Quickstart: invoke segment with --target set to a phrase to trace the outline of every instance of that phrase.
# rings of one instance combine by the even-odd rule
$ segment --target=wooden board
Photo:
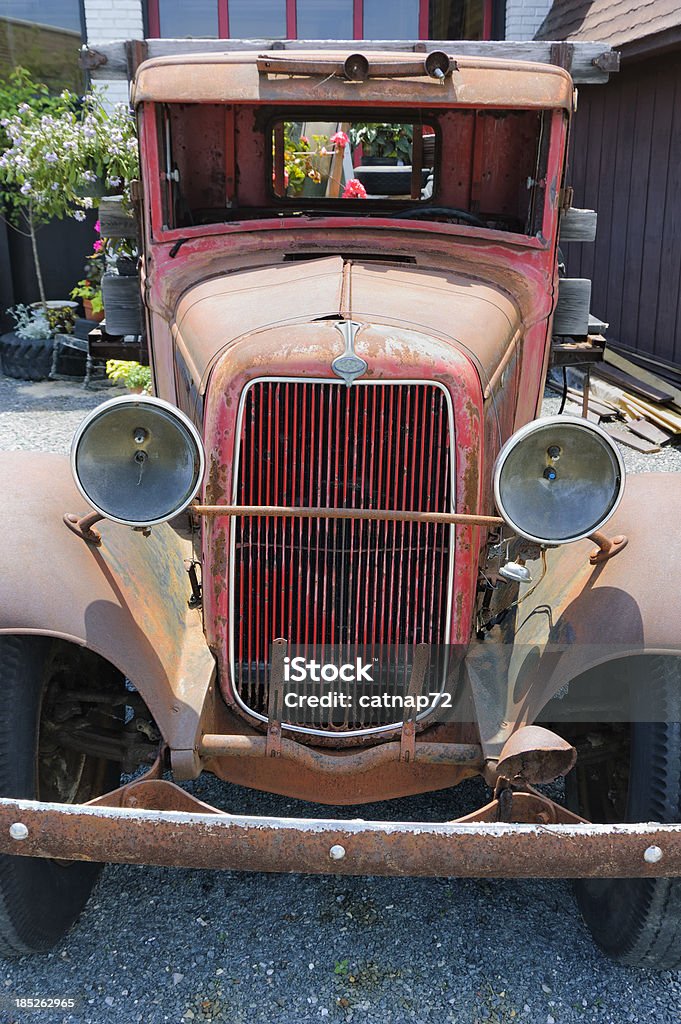
[[[582,209],[570,208],[562,215],[559,230],[559,240],[561,244],[568,242],[591,242],[595,241],[597,225],[597,211]]]
[[[643,418],[627,421],[628,429],[654,444],[662,445],[670,440],[672,433],[663,429],[649,421]]]
[[[553,335],[561,335],[586,336],[588,333],[591,296],[591,281],[586,278],[559,278],[558,289],[558,298],[553,320]]]
[[[605,362],[635,376],[640,380],[651,385],[660,387],[671,394],[675,405],[681,408],[681,388],[677,388],[659,377],[652,371],[639,366],[627,358],[623,354],[608,347],[604,355]]]
[[[414,52],[415,48],[426,51],[441,50],[451,54],[469,57],[487,57],[543,63],[551,63],[551,41],[403,40],[329,40],[213,39],[147,39],[148,58],[177,54],[308,49],[346,51],[350,53],[379,51]],[[576,84],[602,84],[608,81],[609,73],[600,66],[615,63],[618,57],[606,43],[592,42],[576,42],[572,44],[570,72]],[[100,42],[91,48],[83,47],[81,64],[96,79],[128,79],[129,65],[124,41]]]
[[[659,445],[654,444],[640,437],[633,433],[623,424],[608,424],[604,426],[606,433],[619,442],[640,452],[646,454],[658,452],[661,451]]]
[[[594,373],[599,377],[605,380],[656,404],[671,404],[673,397],[671,393],[637,378],[639,377],[614,366],[600,364],[594,367]]]

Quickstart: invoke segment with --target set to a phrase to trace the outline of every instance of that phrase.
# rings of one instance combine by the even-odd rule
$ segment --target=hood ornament
[[[362,325],[349,319],[345,321],[338,322],[334,325],[343,336],[345,347],[344,353],[334,359],[331,365],[332,371],[343,380],[349,388],[357,378],[367,372],[368,366],[367,362],[356,354],[354,350],[354,342],[356,334]]]

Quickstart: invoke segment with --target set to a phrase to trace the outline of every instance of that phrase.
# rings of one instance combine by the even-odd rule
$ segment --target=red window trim
[[[363,0],[353,0],[353,39],[363,39],[363,33],[364,5]]]
[[[148,38],[160,38],[160,19],[159,0],[146,0]],[[220,38],[229,38],[229,0],[215,0],[218,14],[218,32]],[[429,39],[429,12],[430,0],[419,0],[418,23],[418,39],[425,40]],[[286,34],[289,39],[297,39],[297,23],[296,0],[286,0]],[[353,38],[358,39],[364,38],[363,32],[364,0],[353,0]],[[493,0],[483,0],[483,40],[491,40],[493,17]]]

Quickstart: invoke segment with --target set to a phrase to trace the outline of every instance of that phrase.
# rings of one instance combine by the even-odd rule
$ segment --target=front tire
[[[624,742],[621,757],[576,769],[568,792],[571,802],[585,818],[597,822],[619,821],[672,823],[681,821],[681,674],[673,659],[645,659],[647,673],[642,685],[661,696],[665,721],[631,723],[628,743]],[[612,958],[626,965],[671,970],[681,967],[681,878],[638,878],[625,879],[579,879],[574,882],[578,906],[595,941]]]
[[[68,679],[69,688],[81,682],[93,682],[88,675],[95,665],[102,671],[114,671],[103,663],[87,657],[88,652],[81,652],[47,638],[23,636],[0,636],[0,679],[2,683],[3,711],[0,721],[0,795],[6,798],[80,803],[117,787],[121,770],[115,763],[61,748],[50,739],[48,715],[55,703],[55,688]],[[50,950],[61,940],[79,916],[96,881],[102,865],[86,862],[67,862],[21,856],[0,855],[0,953],[8,957]]]

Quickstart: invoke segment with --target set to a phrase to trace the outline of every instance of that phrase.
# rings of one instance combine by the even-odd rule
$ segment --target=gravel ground
[[[199,1021],[259,1024],[300,1024],[324,1020],[435,1024],[508,1024],[526,1021],[536,1024],[621,1024],[654,1021],[658,1024],[681,1021],[681,974],[619,968],[600,955],[579,918],[568,883],[542,880],[519,881],[392,879],[259,875],[108,866],[81,920],[56,953],[0,964],[0,993],[22,996],[73,996],[81,1002],[76,1013],[0,1011],[0,1021],[85,1022],[116,1024]],[[67,450],[72,430],[85,413],[112,392],[90,393],[72,384],[23,384],[0,377],[0,448]],[[348,817],[444,820],[473,808],[484,796],[479,780],[447,792],[333,813]],[[219,784],[208,776],[193,783],[193,791],[203,799],[235,811],[272,815],[324,813],[294,801]],[[681,453],[673,448],[653,457],[624,450],[629,470],[681,470]],[[556,399],[547,399],[546,412],[555,412]]]

